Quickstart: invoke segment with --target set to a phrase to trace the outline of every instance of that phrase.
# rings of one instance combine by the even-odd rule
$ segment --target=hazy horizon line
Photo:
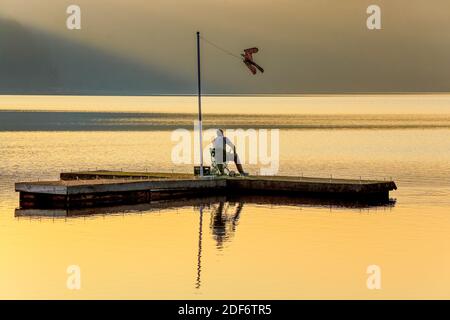
[[[333,96],[387,96],[391,95],[393,96],[440,95],[450,95],[450,91],[426,91],[421,92],[415,91],[409,92],[351,92],[333,93],[329,92],[317,93],[281,93],[275,94],[271,93],[265,94],[264,93],[258,94],[220,94],[202,93],[201,97],[310,97]],[[16,94],[12,93],[10,94],[0,93],[0,97],[34,97],[32,96],[39,97],[196,97],[199,95],[195,93],[189,94],[168,94],[164,93],[158,94],[82,94],[58,93],[49,94],[45,93],[20,93]]]

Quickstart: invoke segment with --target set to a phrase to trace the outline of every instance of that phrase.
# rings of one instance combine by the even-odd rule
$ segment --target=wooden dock
[[[298,197],[310,197],[322,199],[334,199],[361,201],[389,201],[389,191],[397,189],[395,182],[391,181],[361,180],[279,176],[220,177],[209,177],[199,178],[190,174],[170,173],[93,171],[61,173],[59,181],[20,182],[15,184],[15,190],[20,193],[20,208],[25,209],[66,208],[82,208],[143,203],[149,203],[153,201],[170,200],[197,197],[227,195],[258,195]]]

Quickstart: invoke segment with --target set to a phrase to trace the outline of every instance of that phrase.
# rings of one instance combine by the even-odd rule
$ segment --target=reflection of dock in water
[[[390,199],[374,200],[369,200],[323,199],[311,197],[271,196],[269,195],[235,195],[231,196],[210,196],[194,198],[190,197],[186,198],[150,201],[149,203],[106,207],[54,209],[15,209],[15,217],[51,217],[55,218],[60,217],[69,217],[101,215],[128,214],[175,209],[185,207],[198,207],[202,206],[207,208],[220,203],[238,203],[254,205],[271,206],[304,207],[324,207],[332,209],[346,208],[357,209],[363,209],[381,207],[391,207],[395,205],[395,200]]]

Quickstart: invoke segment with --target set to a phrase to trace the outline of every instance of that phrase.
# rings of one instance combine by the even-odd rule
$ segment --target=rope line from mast
[[[242,58],[238,55],[237,55],[226,49],[216,44],[202,36],[200,36],[201,39],[212,46],[221,51],[231,56],[240,60],[242,60]]]

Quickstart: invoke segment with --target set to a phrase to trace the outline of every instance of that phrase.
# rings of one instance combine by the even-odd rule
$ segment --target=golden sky
[[[264,75],[255,77],[250,75],[241,62],[206,44],[202,44],[204,88],[207,93],[241,94],[246,93],[331,93],[366,92],[407,92],[450,91],[450,34],[442,31],[450,28],[449,10],[450,4],[444,0],[423,1],[417,0],[375,1],[382,9],[382,30],[369,31],[366,27],[366,9],[374,1],[358,0],[339,1],[325,0],[234,1],[186,0],[128,0],[75,1],[82,8],[82,30],[70,31],[66,28],[66,8],[73,2],[54,0],[1,0],[0,15],[0,36],[3,40],[0,49],[0,92],[9,93],[155,94],[183,94],[195,92],[195,31],[200,30],[204,36],[237,55],[247,47],[258,46],[260,51],[255,58],[267,71]]]

